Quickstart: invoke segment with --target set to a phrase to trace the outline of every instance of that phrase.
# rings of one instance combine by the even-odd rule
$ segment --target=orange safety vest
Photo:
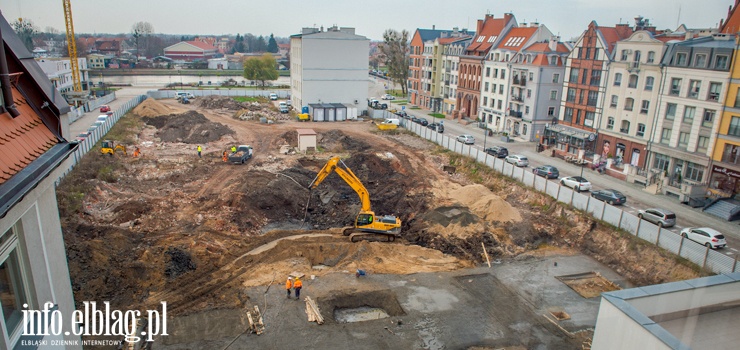
[[[291,289],[292,287],[292,282],[289,278],[286,282],[286,289]]]
[[[302,281],[300,280],[296,280],[294,284],[294,288],[302,288]]]

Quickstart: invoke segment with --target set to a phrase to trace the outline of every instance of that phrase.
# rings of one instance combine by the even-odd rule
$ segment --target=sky
[[[736,0],[464,0],[379,0],[367,1],[349,0],[275,1],[227,0],[71,0],[75,33],[130,33],[134,23],[144,21],[152,24],[156,33],[187,35],[230,35],[250,33],[257,35],[284,37],[299,33],[302,27],[338,26],[356,28],[356,34],[365,36],[373,40],[381,40],[385,29],[408,30],[411,35],[418,28],[451,29],[455,27],[475,30],[476,22],[489,13],[500,19],[507,12],[513,13],[518,22],[537,22],[546,26],[565,41],[577,38],[593,19],[601,26],[613,26],[619,23],[634,24],[634,16],[643,16],[659,29],[675,29],[679,23],[692,28],[716,27],[721,19],[726,18],[728,9]],[[51,27],[63,32],[65,27],[62,0],[0,0],[0,10],[9,22],[22,18],[28,19],[40,30]]]

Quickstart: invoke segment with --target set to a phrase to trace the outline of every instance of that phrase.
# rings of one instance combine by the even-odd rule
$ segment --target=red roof
[[[626,26],[618,27],[602,27],[600,26],[595,29],[601,32],[606,42],[608,52],[611,53],[617,41],[623,40],[628,38],[633,32],[631,28]]]
[[[455,42],[469,39],[471,37],[468,35],[460,37],[450,37],[442,38],[438,39],[439,44],[443,44],[441,45],[453,43]]]
[[[516,51],[520,50],[522,47],[538,29],[537,27],[517,27],[511,29],[507,35],[500,42],[498,48],[506,49],[510,49]]]
[[[203,50],[217,50],[215,47],[207,43],[200,41],[187,41],[187,43],[199,48]]]
[[[53,146],[58,143],[57,139],[42,121],[15,87],[12,86],[13,99],[20,114],[17,118],[11,118],[7,112],[0,115],[0,147],[3,151],[0,155],[0,185],[5,182],[36,159]]]
[[[483,56],[489,51],[495,41],[509,22],[509,21],[513,19],[513,15],[509,14],[505,14],[503,18],[495,18],[491,15],[487,15],[484,20],[478,20],[478,30],[476,31],[476,35],[470,45],[466,49],[466,54],[469,55]]]

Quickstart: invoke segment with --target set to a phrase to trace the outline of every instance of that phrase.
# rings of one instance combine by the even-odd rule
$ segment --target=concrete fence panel
[[[547,180],[543,178],[544,179],[546,184],[545,193],[555,199],[557,199],[559,195],[560,185],[554,182],[548,181]]]
[[[602,220],[617,227],[620,227],[620,223],[623,212],[618,208],[614,206],[606,204],[604,211],[604,214]]]
[[[621,223],[619,227],[623,229],[634,236],[637,230],[640,220],[637,216],[626,212],[622,213]],[[647,224],[643,220],[642,224]]]
[[[545,192],[547,183],[547,180],[541,177],[537,176],[536,176],[534,180],[534,187],[537,191],[544,192]]]
[[[559,192],[557,200],[560,202],[567,204],[571,204],[571,200],[573,195],[574,195],[574,191],[573,190],[569,188],[564,186],[560,186]],[[553,183],[553,181],[549,181],[547,182]]]
[[[710,250],[707,259],[706,264],[706,268],[717,273],[731,273],[735,262],[734,258],[732,258],[724,254],[720,251]]]
[[[704,257],[706,253],[706,247],[700,244],[695,242],[688,239],[684,239],[680,254],[683,257],[701,266],[702,266],[704,261]]]
[[[637,236],[642,239],[648,241],[652,243],[656,243],[657,241],[659,229],[656,225],[647,224],[643,221],[639,229]]]
[[[588,203],[588,205],[587,212],[591,213],[595,218],[600,219],[602,218],[602,214],[605,206],[605,203],[591,198]]]
[[[681,243],[681,236],[667,229],[661,229],[660,232],[659,246],[667,250],[677,254]],[[652,225],[652,223],[643,220],[640,225]]]
[[[523,184],[528,185],[526,186],[534,187],[533,184],[535,180],[535,176],[533,173],[529,172],[525,172],[523,175],[523,181],[522,179]]]
[[[515,167],[513,170],[512,175],[513,178],[523,183],[524,169],[519,167]]]

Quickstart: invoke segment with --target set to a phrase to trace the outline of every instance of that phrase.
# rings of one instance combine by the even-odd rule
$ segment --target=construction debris
[[[253,310],[247,311],[247,316],[249,323],[249,332],[258,334],[256,335],[260,335],[264,332],[265,328],[262,317],[262,315],[257,305],[255,305]]]
[[[305,297],[306,305],[306,312],[308,316],[308,322],[316,322],[320,325],[324,323],[324,320],[316,303],[309,297]]]

